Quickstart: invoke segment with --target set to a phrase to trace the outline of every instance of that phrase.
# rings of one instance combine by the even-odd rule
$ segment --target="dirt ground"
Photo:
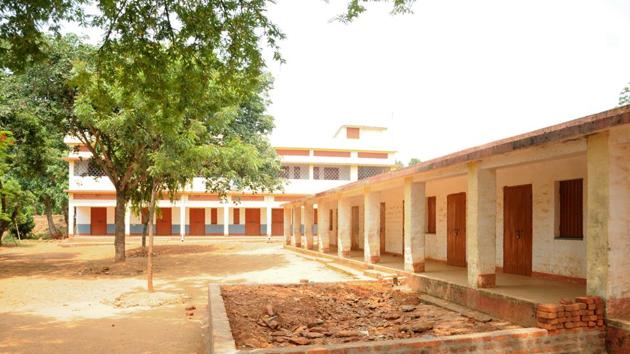
[[[339,281],[352,279],[347,275],[333,271],[316,262],[306,260],[282,249],[281,244],[249,241],[189,240],[182,244],[176,240],[166,239],[157,241],[154,261],[156,293],[150,295],[146,292],[145,259],[139,250],[139,240],[128,242],[128,260],[123,264],[113,264],[113,244],[99,241],[23,241],[19,247],[0,247],[0,353],[193,353],[204,352],[207,345],[207,283],[298,283],[307,273],[312,281]]]
[[[503,321],[496,321],[489,318],[486,323],[434,305],[421,302],[417,293],[405,292],[394,288],[391,282],[353,282],[351,283],[291,285],[280,286],[266,285],[245,286],[241,285],[223,286],[222,291],[233,335],[239,349],[339,343],[359,341],[385,340],[427,336],[434,337],[492,331],[519,327]]]

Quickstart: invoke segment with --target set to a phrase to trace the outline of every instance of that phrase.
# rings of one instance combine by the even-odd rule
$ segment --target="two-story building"
[[[179,193],[176,201],[158,200],[159,212],[155,219],[156,235],[199,236],[226,235],[283,235],[283,209],[279,206],[286,202],[388,171],[393,168],[395,151],[388,146],[387,129],[383,127],[356,125],[342,125],[331,138],[313,137],[315,141],[309,143],[303,136],[297,141],[286,140],[272,142],[281,161],[285,182],[283,191],[264,194],[230,192],[226,200],[222,200],[217,195],[206,192],[204,178],[195,178],[189,187]],[[66,159],[69,164],[69,220],[68,235],[108,235],[114,233],[114,208],[116,203],[114,186],[99,167],[91,159],[91,153],[76,139],[68,136],[64,141],[73,148]],[[128,209],[125,219],[125,235],[142,234],[144,218]],[[316,208],[313,212],[316,220]]]

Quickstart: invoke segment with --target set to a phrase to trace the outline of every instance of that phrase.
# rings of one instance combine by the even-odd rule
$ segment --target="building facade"
[[[177,195],[176,200],[158,200],[159,210],[154,221],[156,235],[171,236],[263,236],[282,235],[284,227],[282,203],[379,174],[390,170],[395,162],[395,151],[387,146],[387,128],[357,125],[344,125],[339,128],[331,138],[320,137],[313,142],[301,141],[285,141],[273,143],[281,162],[285,190],[267,194],[229,193],[226,201],[216,195],[206,192],[204,178],[194,178],[190,186]],[[64,141],[73,148],[66,159],[69,164],[69,220],[68,235],[90,235],[97,236],[114,234],[115,189],[110,180],[91,159],[91,153],[76,139],[68,136]],[[125,235],[141,235],[143,228],[143,213],[134,213],[129,206],[125,217]],[[316,210],[312,210],[313,216],[316,220]]]

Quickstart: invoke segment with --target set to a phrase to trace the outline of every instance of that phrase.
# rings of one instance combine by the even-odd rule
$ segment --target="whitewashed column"
[[[292,214],[291,216],[292,211],[290,207],[285,206],[283,210],[284,211],[283,228],[285,242],[286,246],[291,244],[291,233],[292,229],[291,226]]]
[[[304,222],[304,226],[305,244],[303,245],[306,249],[313,250],[313,231],[312,233],[313,225],[313,214],[314,214],[312,202],[304,202],[304,217],[303,215]]]
[[[185,235],[186,217],[186,207],[185,198],[183,195],[180,199],[180,239],[183,243]]]
[[[272,231],[272,209],[270,205],[269,204],[266,208],[266,231],[267,239],[269,240],[271,239]]]
[[[130,235],[131,219],[131,209],[130,205],[128,205],[125,210],[125,215],[124,219],[125,227],[125,236],[129,236]]]
[[[466,228],[466,245],[468,280],[469,286],[475,288],[490,288],[496,286],[496,174],[494,170],[481,169],[478,162],[470,162],[468,166],[468,180]]]
[[[405,245],[404,254],[404,264],[405,270],[413,272],[425,272],[425,221],[426,207],[425,182],[414,182],[410,179],[406,179],[404,185],[404,241]]]
[[[293,218],[292,219],[293,234],[292,245],[296,247],[301,247],[302,240],[301,227],[301,207],[298,205],[294,205],[292,209]]]
[[[630,268],[630,183],[630,127],[620,127],[609,131],[592,135],[587,138],[587,170],[586,193],[587,199],[586,258],[587,295],[597,295],[606,300],[606,313],[608,317],[630,317],[630,278],[627,273]]]
[[[75,227],[74,223],[75,219],[75,207],[73,201],[73,200],[71,193],[69,198],[68,205],[68,220],[67,233],[69,237],[74,236]]]
[[[229,232],[230,212],[229,202],[230,201],[226,200],[224,205],[223,206],[223,232],[224,236],[229,236]]]
[[[324,253],[328,252],[330,248],[330,230],[329,232],[330,225],[328,203],[322,200],[318,201],[318,216],[317,220],[318,244],[318,250]]]
[[[379,230],[380,222],[378,193],[367,190],[364,194],[364,260],[368,263],[378,263],[380,259],[380,239]]]
[[[338,204],[338,228],[337,232],[338,234],[338,255],[341,257],[349,257],[351,249],[351,206],[349,200],[345,198],[340,198]]]

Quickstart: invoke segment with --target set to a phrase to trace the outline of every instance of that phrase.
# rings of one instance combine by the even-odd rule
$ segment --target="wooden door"
[[[447,264],[457,266],[467,266],[466,255],[466,193],[456,193],[447,196]]]
[[[272,235],[276,236],[280,236],[283,235],[284,231],[284,210],[280,208],[276,208],[278,209],[272,209],[272,223],[271,227]]]
[[[105,207],[92,207],[90,210],[90,231],[91,235],[107,235],[107,215]]]
[[[354,250],[361,250],[359,242],[359,208],[358,206],[354,206],[352,207],[351,218],[351,249]]]
[[[261,214],[260,209],[256,208],[246,208],[245,211],[245,235],[252,236],[256,236],[261,234],[260,230],[261,228],[260,219],[261,221]]]
[[[189,234],[196,236],[201,236],[205,235],[205,208],[189,208]]]
[[[156,223],[156,235],[172,235],[172,208],[160,208],[157,210]]]
[[[532,185],[525,185],[508,187],[504,186],[504,225],[503,272],[508,273],[527,275],[531,275],[532,271]]]
[[[386,204],[382,201],[380,204],[380,218],[379,229],[380,249],[380,253],[383,254],[385,253],[385,248],[386,236],[385,231],[386,219],[385,215],[386,211]]]

